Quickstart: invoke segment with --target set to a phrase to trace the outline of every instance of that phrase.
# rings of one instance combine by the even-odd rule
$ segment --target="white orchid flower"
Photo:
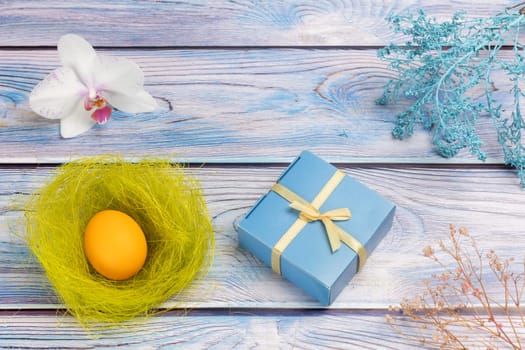
[[[32,90],[29,100],[30,106],[33,111],[46,118],[53,119],[60,119],[60,128],[61,136],[65,138],[74,137],[88,130],[97,123],[102,124],[109,120],[113,108],[129,113],[140,113],[153,111],[157,105],[152,96],[143,89],[144,78],[143,73],[135,63],[125,58],[113,57],[98,55],[90,44],[80,36],[68,34],[61,37],[58,43],[58,51],[62,67],[58,68],[52,72]]]

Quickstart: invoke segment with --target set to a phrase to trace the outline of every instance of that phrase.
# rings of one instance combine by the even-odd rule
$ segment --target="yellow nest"
[[[214,236],[206,205],[197,181],[184,173],[182,168],[161,160],[144,160],[134,163],[124,161],[118,157],[106,156],[75,161],[59,167],[57,176],[33,196],[26,208],[26,237],[28,246],[42,265],[50,282],[68,311],[76,317],[83,326],[99,323],[114,325],[139,315],[151,315],[159,305],[187,286],[195,279],[202,267],[209,267],[213,256]],[[91,217],[98,212],[107,209],[119,210],[131,216],[143,229],[148,245],[148,256],[144,266],[137,275],[126,281],[115,281],[109,280],[95,272],[86,259],[83,246],[84,230]]]

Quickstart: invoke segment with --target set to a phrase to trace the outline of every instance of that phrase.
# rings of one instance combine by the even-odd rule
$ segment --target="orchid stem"
[[[519,3],[509,7],[507,7],[508,10],[513,9],[522,5],[525,5],[525,1],[523,1]]]

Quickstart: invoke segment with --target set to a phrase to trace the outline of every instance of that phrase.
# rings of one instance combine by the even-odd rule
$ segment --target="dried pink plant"
[[[520,350],[525,343],[525,322],[524,311],[521,304],[525,288],[525,261],[519,264],[512,258],[501,259],[492,249],[485,254],[478,247],[475,240],[464,227],[457,229],[451,224],[448,242],[439,241],[439,252],[428,246],[423,249],[423,255],[437,263],[442,269],[442,273],[432,274],[430,279],[424,281],[424,291],[412,299],[405,298],[398,307],[391,307],[391,314],[387,315],[387,323],[400,334],[415,339],[425,345],[449,349],[468,349],[472,347],[490,349],[508,348]],[[416,326],[416,335],[411,331],[404,331],[407,325]],[[517,265],[519,272],[513,270]]]

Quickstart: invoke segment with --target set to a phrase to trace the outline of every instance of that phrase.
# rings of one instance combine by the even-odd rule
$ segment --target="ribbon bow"
[[[292,225],[283,235],[274,246],[272,250],[271,260],[272,268],[277,274],[281,275],[281,266],[280,261],[282,253],[301,231],[307,223],[320,220],[324,225],[332,252],[333,253],[339,249],[342,242],[355,251],[359,258],[358,269],[359,271],[366,261],[367,255],[365,247],[354,237],[336,225],[333,221],[344,220],[350,219],[351,215],[349,208],[343,208],[335,209],[320,213],[319,209],[343,179],[345,175],[342,171],[337,170],[327,182],[311,203],[279,183],[275,184],[272,188],[273,191],[288,201],[291,207],[299,212],[298,218]]]
[[[300,212],[299,217],[302,220],[308,222],[316,221],[320,220],[324,226],[328,237],[332,253],[338,250],[345,235],[345,232],[336,225],[335,225],[333,221],[347,220],[351,218],[351,214],[349,208],[340,208],[327,211],[321,214],[318,209],[308,203],[304,203],[296,201],[290,202],[290,207]]]

